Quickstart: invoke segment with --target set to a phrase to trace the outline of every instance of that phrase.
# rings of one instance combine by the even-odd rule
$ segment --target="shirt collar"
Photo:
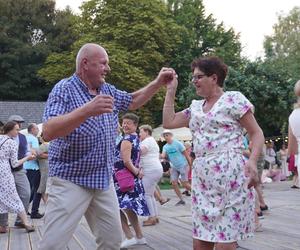
[[[87,86],[80,78],[75,72],[73,75],[73,78],[75,81],[80,87],[81,88],[90,95],[92,95],[89,92],[89,90]],[[103,87],[103,83],[97,90],[97,94],[100,94]]]

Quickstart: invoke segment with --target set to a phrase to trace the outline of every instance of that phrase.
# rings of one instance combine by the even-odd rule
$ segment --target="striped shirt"
[[[98,93],[109,95],[114,98],[114,105],[113,112],[89,118],[71,133],[67,136],[58,138],[50,142],[49,151],[49,176],[56,176],[82,186],[95,189],[108,189],[111,177],[114,161],[115,140],[117,136],[118,120],[118,115],[119,111],[126,111],[132,101],[132,95],[126,92],[118,90],[112,85],[105,83],[98,89]],[[72,77],[62,80],[55,85],[48,98],[43,117],[44,123],[52,117],[69,113],[78,108],[91,101],[94,96],[89,93],[88,88],[75,73]]]

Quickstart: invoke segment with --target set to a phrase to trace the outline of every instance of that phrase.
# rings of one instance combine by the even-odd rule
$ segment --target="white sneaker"
[[[125,239],[121,244],[121,248],[125,248],[138,244],[137,241],[138,240],[134,237],[130,239]]]
[[[138,245],[146,245],[147,243],[146,239],[144,237],[140,239],[137,238],[136,240]]]

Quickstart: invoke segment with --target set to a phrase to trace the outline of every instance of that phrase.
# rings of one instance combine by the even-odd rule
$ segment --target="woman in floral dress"
[[[139,137],[136,132],[139,118],[135,114],[129,113],[122,116],[122,127],[124,134],[122,140],[118,143],[115,154],[114,177],[114,182],[121,211],[121,218],[122,228],[125,234],[126,238],[121,244],[121,248],[126,248],[133,245],[142,244],[146,244],[146,241],[142,233],[141,227],[138,220],[138,216],[148,216],[150,215],[145,198],[145,193],[141,179],[143,176],[143,170],[139,167],[140,151],[140,146]],[[134,188],[132,191],[122,192],[116,178],[116,173],[126,167],[131,172],[134,177]],[[128,225],[127,216],[134,229],[136,236],[134,237]]]
[[[174,102],[177,85],[177,80],[174,76],[172,83],[168,83],[163,112],[163,127],[168,128],[190,127],[193,137],[193,144],[196,157],[193,164],[192,173],[192,200],[193,242],[195,250],[218,249],[231,250],[236,249],[237,241],[251,236],[254,230],[254,194],[253,185],[258,181],[256,164],[264,142],[263,134],[251,111],[252,104],[239,92],[233,91],[223,92],[223,83],[227,73],[227,67],[219,58],[213,57],[195,59],[192,64],[193,82],[196,88],[196,93],[205,99],[192,101],[190,107],[178,113],[174,113]],[[246,163],[243,154],[243,128],[246,129],[253,144],[252,152]]]
[[[3,129],[4,135],[0,135],[0,199],[0,213],[16,213],[20,217],[23,224],[28,233],[34,231],[34,227],[29,224],[24,206],[17,192],[13,175],[10,169],[22,165],[25,161],[34,159],[34,156],[30,155],[27,156],[22,159],[18,160],[17,155],[17,150],[18,150],[16,142],[11,138],[17,137],[18,135],[19,126],[16,122],[10,121],[4,125]],[[1,227],[0,230],[1,233],[5,233],[7,230]]]

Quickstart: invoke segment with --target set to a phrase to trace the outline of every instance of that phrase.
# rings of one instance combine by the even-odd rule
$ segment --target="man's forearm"
[[[160,86],[157,82],[156,80],[155,80],[151,82],[146,86],[139,90],[132,93],[132,102],[129,107],[129,110],[135,110],[139,108],[149,101],[157,92],[159,90]]]
[[[46,141],[50,141],[57,138],[67,136],[83,123],[88,117],[86,111],[85,113],[84,107],[80,107],[70,113],[52,118],[43,124],[43,137]]]

